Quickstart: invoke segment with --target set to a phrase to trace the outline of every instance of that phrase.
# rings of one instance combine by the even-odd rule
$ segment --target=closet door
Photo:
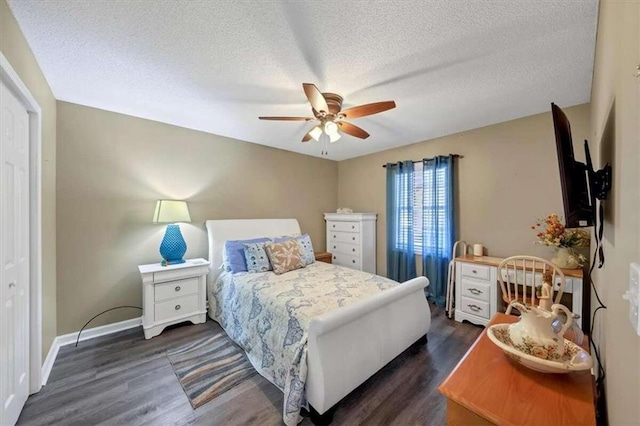
[[[28,396],[29,376],[29,183],[29,120],[27,112],[20,102],[9,90],[4,83],[0,82],[0,405],[0,425],[13,425],[17,420]]]

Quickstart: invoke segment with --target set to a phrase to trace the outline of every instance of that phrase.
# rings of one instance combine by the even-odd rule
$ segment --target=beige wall
[[[337,162],[330,161],[155,122],[68,103],[58,102],[58,330],[60,334],[79,330],[83,323],[102,310],[119,305],[141,305],[141,283],[136,265],[160,261],[158,249],[165,227],[151,223],[156,200],[160,198],[183,199],[188,200],[193,223],[181,226],[188,245],[187,258],[207,257],[207,239],[203,224],[206,219],[292,217],[299,219],[302,230],[309,233],[317,251],[324,250],[325,241],[323,212],[334,211],[337,205]],[[92,326],[138,316],[139,311],[122,312],[106,315]]]
[[[43,361],[57,333],[56,326],[56,147],[56,103],[48,84],[5,0],[0,0],[0,49],[37,101],[42,109],[42,243],[43,247],[42,256],[42,283]]]
[[[534,245],[535,237],[531,227],[535,220],[552,212],[563,213],[552,118],[550,112],[452,135],[340,162],[339,167],[339,205],[352,208],[356,211],[378,212],[377,233],[377,273],[386,276],[386,262],[385,201],[386,170],[381,166],[388,162],[419,159],[452,153],[463,155],[457,162],[456,180],[458,216],[458,237],[470,243],[482,243],[489,255],[506,256],[517,254],[530,254],[548,257],[551,252],[545,247]],[[589,104],[564,109],[570,120],[575,141],[581,141],[589,135]],[[583,156],[580,149],[576,149],[576,157]]]
[[[629,303],[621,298],[628,287],[629,262],[640,262],[640,131],[640,81],[634,77],[636,66],[640,65],[640,1],[627,1],[601,0],[591,102],[592,148],[598,164],[611,163],[613,167],[613,188],[607,205],[604,244],[606,263],[604,268],[595,272],[594,281],[608,309],[599,313],[594,335],[596,341],[601,349],[606,370],[606,390],[609,419],[611,425],[640,425],[640,340],[628,319]],[[598,304],[592,296],[593,308]]]

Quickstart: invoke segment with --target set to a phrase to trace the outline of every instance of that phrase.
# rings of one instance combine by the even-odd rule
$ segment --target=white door
[[[17,420],[22,408],[28,397],[29,375],[29,166],[29,118],[25,109],[4,83],[0,82],[0,333],[0,425],[13,425]]]

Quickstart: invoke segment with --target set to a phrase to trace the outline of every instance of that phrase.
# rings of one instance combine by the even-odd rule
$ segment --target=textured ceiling
[[[329,159],[340,160],[550,110],[551,101],[566,106],[589,102],[598,6],[597,0],[411,1],[254,1],[224,0],[209,1],[9,0],[11,7],[57,99],[154,120],[320,157],[322,149],[319,142],[300,143],[301,137],[312,127],[308,123],[258,121],[260,115],[308,116],[311,112],[300,83],[314,82],[321,91],[339,93],[345,97],[343,108],[377,101],[396,100],[397,109],[351,121],[372,134],[366,141],[347,136],[329,147]]]

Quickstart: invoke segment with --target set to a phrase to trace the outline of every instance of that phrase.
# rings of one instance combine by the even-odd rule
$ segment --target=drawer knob
[[[472,270],[472,272],[473,274],[477,274],[477,270],[473,269],[475,270]]]
[[[180,306],[179,304],[175,306],[175,310],[180,310],[181,308],[181,304]]]
[[[335,228],[335,224],[334,223],[333,228]]]
[[[355,237],[351,237],[353,238],[351,239],[355,241]]]
[[[336,235],[334,235],[333,237],[335,240],[336,236]]]
[[[176,286],[175,289],[176,292],[178,292],[182,289],[181,288],[180,286]]]
[[[476,288],[470,288],[469,291],[470,292],[475,295],[478,295],[483,293],[484,292]]]
[[[354,248],[351,250],[354,252],[357,250]]]
[[[336,258],[336,256],[333,256],[334,261]]]
[[[475,312],[478,312],[482,310],[482,308],[474,304],[468,304],[467,306],[472,310]]]
[[[334,244],[333,249],[336,249],[336,246]]]
[[[352,225],[352,229],[355,229],[355,226]]]
[[[351,260],[353,261],[351,262],[355,264],[357,262],[355,260]]]

